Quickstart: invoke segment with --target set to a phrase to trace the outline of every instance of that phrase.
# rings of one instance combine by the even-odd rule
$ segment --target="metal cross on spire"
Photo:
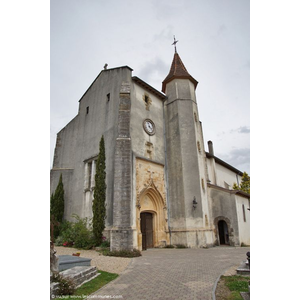
[[[176,44],[176,43],[179,41],[175,39],[175,34],[174,37],[174,42],[171,44],[174,45],[175,49],[175,53],[177,53]]]

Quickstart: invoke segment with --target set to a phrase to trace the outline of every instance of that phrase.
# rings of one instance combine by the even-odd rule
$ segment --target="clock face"
[[[152,133],[153,131],[153,126],[148,120],[146,123],[146,127],[148,131]]]
[[[152,135],[155,133],[155,126],[153,121],[149,119],[145,119],[147,120],[144,120],[143,124],[144,130],[145,130],[147,134]]]

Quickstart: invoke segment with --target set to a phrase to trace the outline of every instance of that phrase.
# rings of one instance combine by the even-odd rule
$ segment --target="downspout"
[[[172,244],[172,235],[170,225],[170,208],[168,192],[168,172],[167,155],[166,136],[165,116],[164,104],[167,99],[165,99],[162,104],[163,108],[163,121],[164,119],[163,125],[163,129],[164,145],[165,163],[165,169],[166,177],[165,175],[166,185],[166,189],[167,207],[168,224],[168,228],[170,236],[170,244]]]

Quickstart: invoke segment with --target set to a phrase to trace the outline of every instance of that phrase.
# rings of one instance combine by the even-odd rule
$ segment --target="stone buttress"
[[[118,122],[118,136],[116,140],[115,160],[114,171],[114,192],[113,215],[113,227],[111,230],[111,250],[133,249],[133,231],[131,225],[132,213],[131,200],[132,190],[131,192],[132,184],[132,152],[130,132],[130,112],[131,108],[130,89],[130,83],[123,83],[120,92],[120,98]]]

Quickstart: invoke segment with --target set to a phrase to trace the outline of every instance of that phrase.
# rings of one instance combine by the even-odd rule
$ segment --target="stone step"
[[[98,276],[99,274],[96,267],[94,266],[77,266],[60,272],[61,275],[66,278],[69,278],[75,282],[76,286],[76,288],[83,284],[84,283]]]
[[[241,297],[242,295],[243,300],[250,300],[250,293],[248,292],[240,292]]]
[[[250,273],[250,269],[249,266],[246,262],[242,262],[242,264],[236,269],[237,273],[237,274],[242,275],[248,275],[249,277]]]

